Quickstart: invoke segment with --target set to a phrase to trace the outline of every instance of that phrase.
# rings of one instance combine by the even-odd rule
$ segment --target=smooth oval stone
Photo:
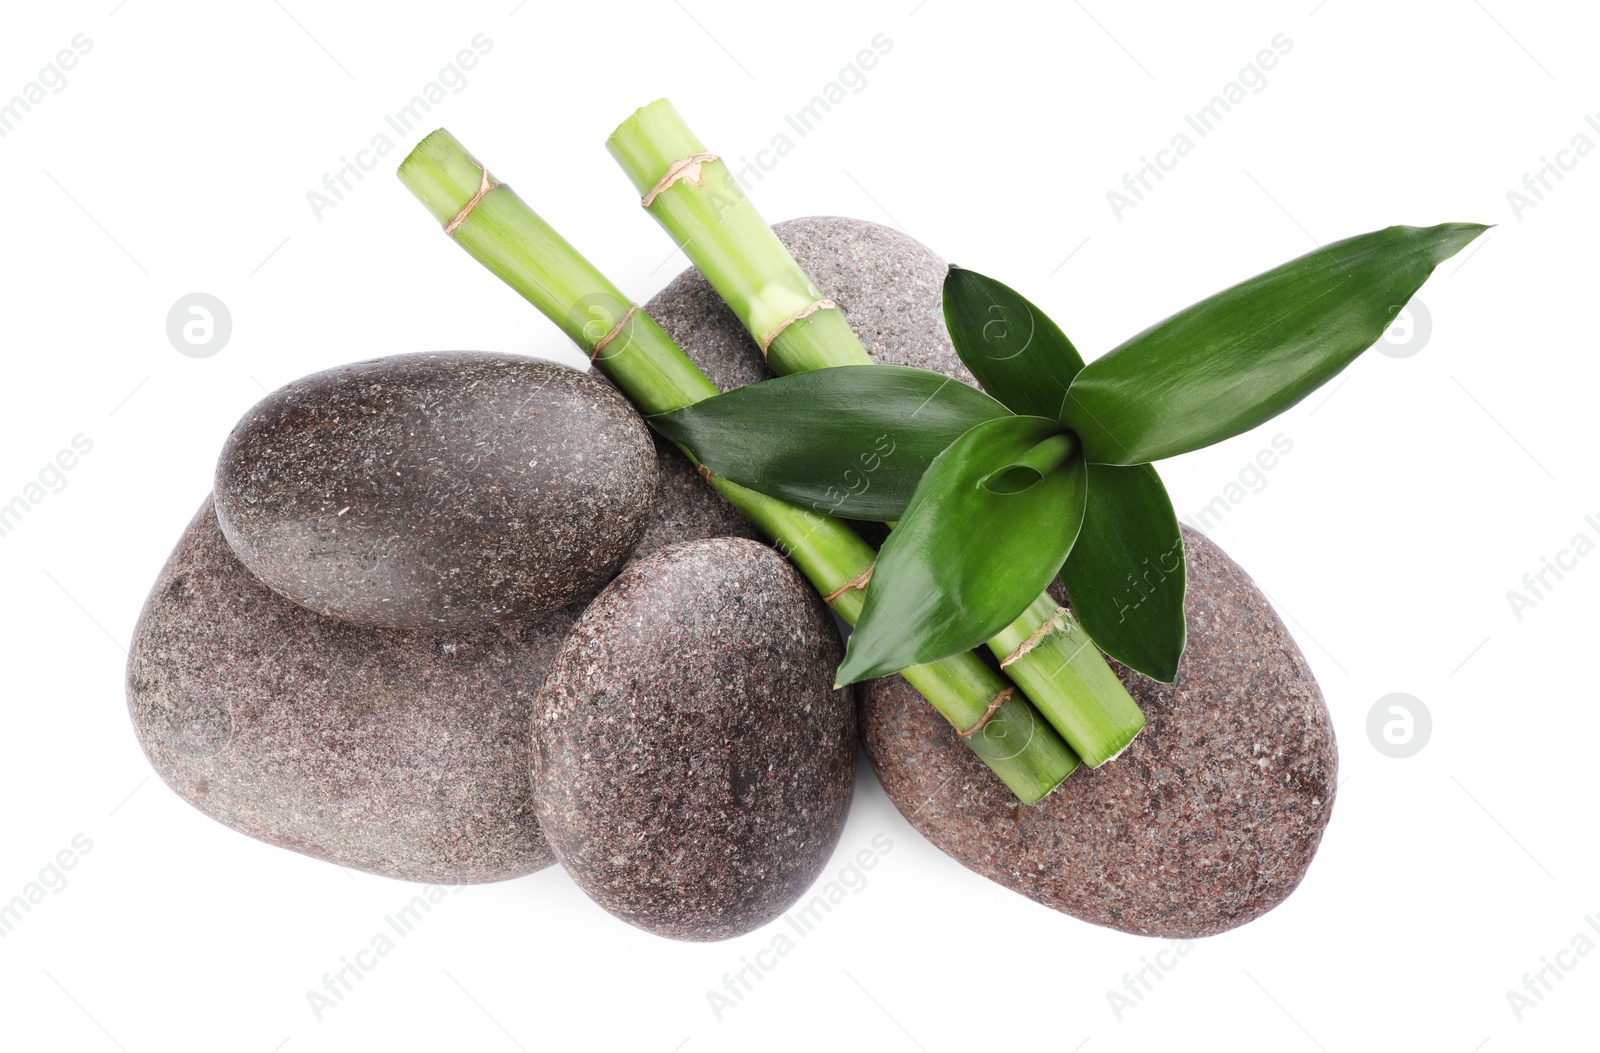
[[[225,535],[244,565],[276,591],[311,610],[357,624],[393,628],[481,627],[510,623],[568,604],[603,583],[621,566],[648,523],[656,485],[656,458],[649,432],[629,402],[599,378],[547,362],[495,353],[450,352],[399,355],[348,365],[303,378],[266,397],[237,425],[224,448],[216,473],[217,514]]]
[[[571,623],[571,614],[557,611],[499,629],[428,632],[360,628],[316,614],[279,596],[255,579],[234,556],[219,529],[208,498],[160,573],[135,629],[127,673],[127,697],[135,734],[158,775],[184,799],[212,818],[251,837],[347,867],[416,882],[458,884],[509,879],[536,871],[554,862],[533,815],[527,762],[532,696]]]
[[[937,254],[898,230],[858,219],[818,216],[794,219],[774,224],[773,230],[822,292],[839,304],[867,352],[876,362],[934,370],[976,387],[974,379],[954,351],[943,320],[941,291],[948,264]],[[772,377],[758,346],[707,281],[692,267],[681,273],[645,306],[648,312],[723,392]],[[662,442],[657,510],[638,554],[681,541],[714,536],[757,536],[753,528],[702,480],[676,448]],[[881,543],[884,532],[879,524],[863,524],[870,541]]]
[[[1145,729],[1123,755],[1097,770],[1082,768],[1040,804],[1023,808],[955,736],[949,725],[898,676],[872,682],[863,693],[863,738],[882,784],[905,818],[935,845],[970,869],[1041,903],[1095,924],[1144,935],[1186,939],[1219,933],[1255,919],[1287,898],[1307,871],[1331,812],[1337,779],[1337,751],[1329,713],[1304,658],[1269,603],[1242,569],[1203,536],[1186,528],[1188,642],[1175,686],[1163,685],[1111,663],[1149,719]]]
[[[555,855],[582,889],[609,913],[650,932],[685,940],[720,940],[750,931],[781,915],[817,877],[841,834],[854,784],[855,707],[850,693],[830,687],[843,650],[825,607],[797,571],[771,549],[746,539],[708,539],[672,546],[633,563],[591,603],[562,646],[535,704],[533,803]]]

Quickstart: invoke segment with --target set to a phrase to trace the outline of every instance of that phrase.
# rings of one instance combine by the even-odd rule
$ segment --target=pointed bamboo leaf
[[[903,514],[924,472],[935,457],[976,424],[1011,415],[1005,407],[985,394],[941,374],[906,367],[863,365],[819,369],[743,387],[648,420],[663,436],[688,448],[709,470],[743,486],[827,514],[867,520],[893,520]]]
[[[1061,574],[1077,618],[1102,650],[1125,665],[1168,684],[1174,680],[1187,637],[1183,606],[1186,583],[1186,571],[1181,534],[1170,499],[1152,466],[1087,465],[1088,497],[1082,527]]]
[[[1063,332],[1041,311],[1014,290],[975,271],[951,266],[944,281],[943,302],[946,324],[958,354],[984,389],[1018,414],[1060,419],[1063,402],[1076,374],[1084,367],[1082,358]]]
[[[1379,339],[1432,270],[1488,228],[1478,224],[1454,223],[1425,228],[1397,226],[1333,243],[1195,304],[1135,336],[1085,367],[1072,383],[1063,418],[1079,436],[1087,459],[1098,463],[1134,465],[1198,449],[1247,430],[1288,409],[1333,376]]]
[[[1080,458],[1056,467],[1022,492],[997,495],[980,482],[1007,465],[1021,462],[1029,451],[1061,434],[1061,424],[1044,418],[1009,416],[975,426],[932,462],[902,520],[881,548],[862,611],[838,675],[839,683],[855,682],[930,662],[974,648],[1000,630],[1036,599],[1060,569],[1076,537],[1084,509],[1084,464]]]

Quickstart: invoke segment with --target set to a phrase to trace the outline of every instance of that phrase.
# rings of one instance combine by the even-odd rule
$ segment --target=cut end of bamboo
[[[1128,749],[1148,725],[1146,716],[1136,706],[1137,724],[1129,724],[1116,731],[1105,730],[1095,735],[1091,741],[1080,742],[1074,746],[1084,764],[1092,769],[1097,769],[1117,759]]]
[[[399,165],[397,173],[400,180],[443,226],[451,224],[474,197],[479,196],[487,175],[486,170],[447,129],[440,128],[426,136]]]
[[[668,174],[674,164],[688,158],[708,153],[705,146],[696,138],[668,99],[661,98],[637,110],[618,126],[607,140],[607,149],[627,175],[642,199]]]
[[[1092,763],[1085,759],[1085,763],[1092,769],[1097,769],[1114,761],[1124,753],[1134,742],[1147,725],[1141,724],[1114,753],[1097,761]]]

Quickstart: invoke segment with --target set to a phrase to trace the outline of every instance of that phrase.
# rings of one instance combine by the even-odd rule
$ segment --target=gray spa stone
[[[561,648],[534,706],[534,802],[541,825],[558,859],[587,894],[611,914],[656,934],[687,940],[725,940],[779,917],[814,882],[841,834],[852,793],[857,742],[853,694],[831,688],[842,647],[823,603],[796,570],[770,548],[744,539],[707,539],[672,546],[633,562],[591,603]]]
[[[207,500],[187,529],[153,587],[133,635],[127,672],[127,701],[136,737],[157,773],[181,798],[228,827],[257,839],[346,867],[416,882],[455,884],[502,880],[532,873],[554,862],[533,814],[527,761],[532,697],[573,619],[562,610],[499,628],[427,632],[360,628],[315,613],[278,595],[254,578],[230,551]]]
[[[243,563],[266,584],[309,609],[361,625],[395,628],[481,627],[516,622],[590,594],[619,569],[649,521],[657,479],[656,456],[645,424],[628,402],[596,376],[529,358],[475,351],[397,355],[343,366],[301,379],[266,397],[240,421],[225,445],[216,473],[217,513],[223,532]]]
[[[682,542],[718,537],[739,537],[761,541],[760,532],[739,512],[711,487],[684,455],[673,445],[657,435],[658,483],[654,509],[643,536],[633,550],[632,558],[637,559]]]

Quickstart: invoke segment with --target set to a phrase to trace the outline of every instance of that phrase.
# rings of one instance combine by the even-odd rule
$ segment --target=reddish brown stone
[[[887,793],[912,825],[963,865],[1038,902],[1093,923],[1143,935],[1189,938],[1214,934],[1247,923],[1284,901],[1306,873],[1330,816],[1337,779],[1337,752],[1329,714],[1305,660],[1266,599],[1241,569],[1203,536],[1186,528],[1189,642],[1175,686],[1164,685],[1112,664],[1148,717],[1148,726],[1122,756],[1097,770],[1081,769],[1041,803],[1024,809],[957,739],[950,727],[898,676],[872,682],[863,693],[863,738]]]

